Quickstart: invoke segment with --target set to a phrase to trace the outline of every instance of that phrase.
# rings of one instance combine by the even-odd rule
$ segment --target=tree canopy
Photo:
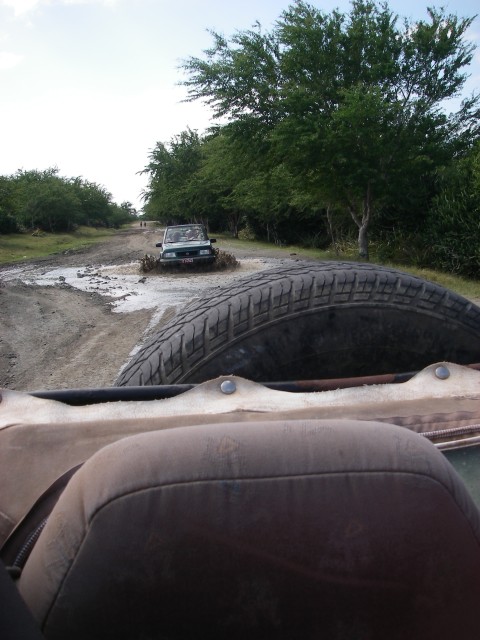
[[[264,32],[259,24],[250,30],[237,32],[230,39],[212,32],[213,46],[205,52],[205,58],[192,57],[182,65],[188,76],[184,83],[188,87],[190,100],[203,100],[213,108],[214,116],[226,120],[224,127],[232,137],[249,141],[258,161],[282,164],[305,190],[315,194],[318,207],[332,207],[349,212],[358,228],[359,254],[368,257],[367,232],[373,216],[381,214],[382,209],[423,181],[429,181],[436,170],[470,148],[479,133],[478,95],[464,100],[457,112],[446,114],[446,100],[459,96],[466,78],[465,68],[471,61],[475,47],[464,36],[474,17],[461,18],[437,9],[427,9],[427,18],[421,21],[401,20],[383,3],[355,0],[348,15],[335,11],[328,14],[302,0],[297,0],[283,12],[271,32]]]
[[[130,203],[123,203],[120,207],[112,201],[112,195],[103,187],[80,177],[66,178],[60,176],[58,168],[50,168],[46,170],[19,170],[12,176],[0,176],[0,233],[6,233],[37,228],[52,232],[71,231],[79,225],[96,226],[118,226],[132,219],[136,212]]]

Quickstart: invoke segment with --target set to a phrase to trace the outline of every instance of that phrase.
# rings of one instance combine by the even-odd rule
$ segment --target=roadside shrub
[[[439,225],[428,233],[428,251],[427,255],[428,265],[432,268],[476,279],[480,278],[480,227],[478,222],[471,222],[462,226],[455,224],[454,228],[448,228],[448,224],[443,227]]]
[[[478,194],[473,192],[458,192],[454,194],[450,193],[448,199],[444,193],[436,202],[436,208],[431,213],[424,234],[424,241],[427,248],[427,255],[428,265],[434,268],[468,277],[480,278],[480,198]]]
[[[480,143],[476,143],[470,154],[458,160],[439,175],[440,188],[429,213],[423,235],[424,242],[428,250],[428,265],[434,268],[473,278],[480,278]]]
[[[421,236],[410,233],[397,229],[393,229],[389,231],[383,231],[382,234],[371,243],[371,256],[382,263],[388,263],[388,262],[405,265],[423,266],[428,262],[427,251],[424,240]]]
[[[0,206],[0,233],[7,234],[12,233],[16,233],[20,231],[20,229],[16,219],[11,215],[3,211]]]
[[[238,234],[238,238],[241,240],[250,241],[252,241],[256,239],[255,233],[251,226],[247,223],[245,227],[240,230]]]

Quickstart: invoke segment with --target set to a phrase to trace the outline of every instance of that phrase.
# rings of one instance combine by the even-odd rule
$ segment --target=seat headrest
[[[368,422],[311,420],[298,422],[217,424],[181,428],[133,436],[101,449],[76,473],[57,504],[24,569],[18,587],[48,638],[137,638],[319,638],[442,638],[449,624],[456,639],[471,637],[475,604],[480,601],[480,515],[454,470],[429,441],[401,427]]]

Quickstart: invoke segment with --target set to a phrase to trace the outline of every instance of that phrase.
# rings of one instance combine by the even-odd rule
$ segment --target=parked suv
[[[156,246],[161,248],[159,259],[161,265],[173,265],[203,263],[213,263],[216,258],[216,253],[212,245],[217,240],[209,238],[204,225],[200,224],[188,224],[184,225],[170,226],[165,229],[163,243],[157,243]]]

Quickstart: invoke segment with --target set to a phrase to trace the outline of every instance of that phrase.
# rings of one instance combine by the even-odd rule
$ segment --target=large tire
[[[466,364],[480,361],[480,309],[460,296],[437,285],[391,269],[368,264],[324,262],[272,269],[237,281],[234,286],[218,290],[209,298],[192,303],[181,312],[136,354],[117,380],[116,385],[148,385],[201,382],[222,375],[237,374],[255,381],[278,381],[364,375],[412,371],[442,360]]]

